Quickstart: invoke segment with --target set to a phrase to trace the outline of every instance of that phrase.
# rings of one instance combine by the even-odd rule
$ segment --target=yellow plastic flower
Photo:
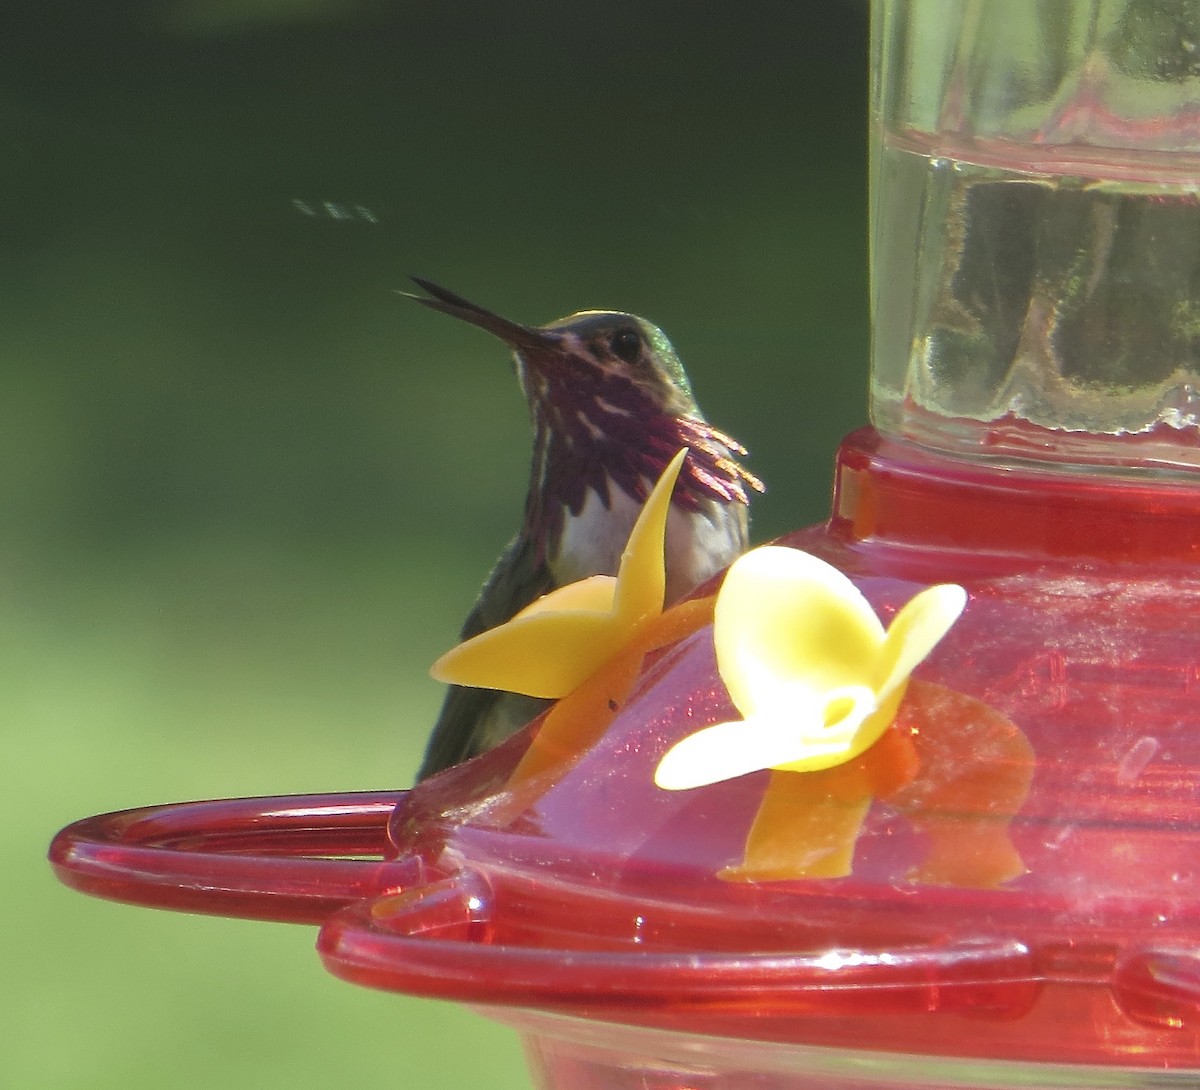
[[[672,492],[687,452],[684,448],[672,460],[649,495],[630,534],[617,576],[594,576],[559,588],[541,597],[508,622],[460,644],[441,657],[430,670],[434,678],[447,683],[504,690],[543,698],[561,698],[577,688],[623,647],[646,622],[662,614],[665,589],[664,550],[666,524]]]
[[[711,726],[683,739],[664,755],[654,778],[659,787],[672,790],[693,788],[768,768],[802,773],[830,768],[853,760],[877,742],[896,715],[911,673],[948,631],[966,604],[965,590],[955,585],[938,585],[920,592],[899,611],[886,631],[869,603],[845,575],[818,558],[791,548],[764,546],[745,554],[731,567],[715,602],[714,637],[718,669],[732,700],[745,719]]]

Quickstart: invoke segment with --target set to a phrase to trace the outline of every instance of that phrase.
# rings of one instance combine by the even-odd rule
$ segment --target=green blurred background
[[[587,306],[637,310],[664,327],[680,350],[708,416],[743,440],[770,492],[756,507],[758,540],[824,517],[834,444],[866,415],[865,8],[856,0],[728,2],[193,0],[10,3],[0,15],[0,654],[5,821],[0,1081],[12,1087],[527,1087],[516,1036],[468,1011],[356,989],[323,974],[309,929],[163,914],[85,899],[55,884],[43,854],[57,827],[94,812],[179,799],[407,786],[440,696],[425,667],[450,642],[481,580],[518,521],[528,456],[528,423],[503,349],[483,335],[395,297],[409,272],[432,278],[522,321],[541,322]]]

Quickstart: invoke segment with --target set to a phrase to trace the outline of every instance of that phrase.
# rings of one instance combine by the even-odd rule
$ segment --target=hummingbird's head
[[[745,449],[704,421],[679,358],[664,333],[645,319],[621,312],[584,311],[542,326],[521,325],[487,310],[425,279],[413,279],[429,296],[410,296],[427,306],[487,330],[510,346],[535,429],[532,494],[551,494],[573,513],[578,513],[590,488],[608,504],[608,487],[612,483],[640,502],[681,446],[692,451],[673,501],[692,508],[704,499],[748,503],[747,486],[761,491],[761,483],[734,459]]]
[[[699,413],[686,372],[669,340],[660,329],[643,318],[621,312],[583,311],[541,327],[537,332],[557,338],[554,351],[544,354],[535,345],[523,352],[518,346],[515,350],[527,397],[562,397],[564,392],[553,390],[558,381],[578,385],[586,392],[584,396],[603,397],[605,392],[614,399],[611,403],[636,414],[661,413],[675,418]],[[579,382],[588,371],[592,376]]]
[[[656,326],[637,316],[620,312],[582,311],[540,327],[517,324],[426,280],[413,278],[430,296],[409,296],[431,308],[479,326],[505,342],[513,352],[521,384],[536,420],[539,409],[555,408],[593,416],[597,399],[645,420],[648,414],[699,415],[685,370],[667,337]]]

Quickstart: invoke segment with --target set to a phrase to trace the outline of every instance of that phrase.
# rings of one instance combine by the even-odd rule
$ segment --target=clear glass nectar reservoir
[[[1200,13],[1190,3],[1011,0],[1004,3],[910,2],[876,5],[871,232],[874,300],[873,419],[879,429],[950,450],[1125,466],[1200,465]]]

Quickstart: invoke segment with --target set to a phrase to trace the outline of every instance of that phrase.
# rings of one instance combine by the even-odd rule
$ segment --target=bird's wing
[[[421,780],[487,751],[500,743],[531,721],[552,702],[550,701],[494,690],[452,686],[448,690],[437,722],[431,734],[417,777]]]
[[[492,748],[526,724],[548,705],[547,701],[492,690],[451,685],[446,694],[441,711],[431,733],[418,775],[418,781]],[[546,563],[537,561],[533,543],[519,535],[509,546],[489,575],[475,607],[468,616],[460,634],[463,641],[504,623],[534,600],[555,587]]]
[[[536,599],[554,589],[556,584],[544,560],[538,561],[533,543],[524,535],[518,535],[508,546],[490,573],[473,608],[460,631],[460,640],[464,641],[506,622]]]

